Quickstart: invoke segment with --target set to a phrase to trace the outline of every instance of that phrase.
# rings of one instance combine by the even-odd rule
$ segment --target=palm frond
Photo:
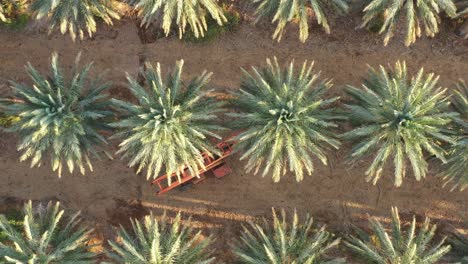
[[[274,181],[278,182],[288,171],[294,172],[297,181],[302,181],[305,172],[311,176],[314,169],[312,155],[327,164],[326,148],[330,146],[336,149],[340,146],[331,130],[337,126],[333,121],[341,118],[334,113],[334,108],[326,108],[339,98],[324,99],[320,98],[332,85],[329,80],[318,81],[320,75],[312,72],[313,64],[304,63],[299,73],[295,72],[293,62],[283,71],[275,58],[273,62],[267,60],[268,66],[260,70],[253,67],[253,75],[244,71],[245,78],[241,85],[241,89],[233,94],[232,105],[242,112],[228,115],[237,118],[231,123],[231,127],[243,131],[234,139],[238,142],[234,148],[244,151],[240,159],[248,159],[246,167],[249,172],[255,169],[255,174],[263,167],[263,176],[271,173]]]
[[[458,17],[462,18],[468,15],[468,1],[466,0],[459,0],[455,2],[455,3],[457,7],[458,13]]]
[[[341,136],[346,139],[357,141],[351,152],[351,160],[357,160],[372,154],[374,158],[366,173],[368,182],[372,180],[375,185],[383,173],[385,165],[389,160],[393,160],[394,170],[395,186],[401,186],[408,167],[412,167],[413,174],[418,181],[426,177],[428,166],[424,156],[426,152],[446,163],[446,151],[440,146],[443,142],[454,143],[455,141],[447,132],[446,127],[457,114],[453,112],[448,112],[449,99],[445,94],[446,89],[436,87],[438,80],[432,73],[425,75],[422,68],[417,75],[409,79],[405,63],[397,62],[395,68],[389,72],[382,65],[379,70],[371,68],[368,76],[361,89],[350,86],[347,91],[354,100],[354,104],[348,105],[350,119],[356,124],[356,128]]]
[[[382,25],[380,29],[379,34],[385,33],[384,43],[385,47],[393,36],[398,24],[404,19],[406,31],[405,46],[409,46],[414,43],[422,35],[423,29],[426,36],[433,37],[439,32],[439,25],[441,21],[440,14],[444,12],[447,15],[452,18],[457,17],[457,8],[453,0],[372,0],[364,9],[363,21],[360,27],[363,28],[381,22]]]
[[[156,23],[161,26],[167,36],[171,31],[174,22],[178,27],[179,35],[180,39],[185,32],[188,24],[195,37],[203,37],[205,32],[207,29],[207,15],[210,15],[220,26],[227,21],[222,8],[218,5],[217,0],[193,0],[189,1],[181,0],[129,0],[130,4],[133,4],[138,11],[138,14],[141,19],[141,24],[148,26],[153,23]]]
[[[444,245],[445,238],[436,244],[432,241],[436,233],[436,226],[430,224],[430,220],[427,218],[418,229],[415,217],[408,228],[404,231],[400,219],[397,208],[392,208],[391,234],[387,232],[382,224],[375,218],[370,219],[369,222],[372,233],[367,233],[363,230],[357,229],[358,236],[350,236],[348,240],[343,243],[358,255],[365,263],[374,264],[404,264],[402,263],[426,264],[437,263],[443,256],[449,252],[451,247],[448,245]]]
[[[9,18],[10,18],[16,15],[20,12],[24,11],[24,9],[26,9],[27,4],[27,0],[0,0],[0,22],[7,22]]]
[[[441,174],[446,181],[446,184],[453,184],[452,190],[458,188],[463,191],[468,185],[468,85],[461,79],[457,84],[454,93],[452,104],[457,112],[460,114],[456,117],[454,119],[457,142],[452,147],[449,154],[447,162],[443,167],[444,171]]]
[[[0,21],[6,22],[4,21],[8,20],[6,18],[6,14],[7,12],[5,7],[1,4],[0,5]]]
[[[95,254],[90,251],[90,235],[92,231],[85,228],[79,227],[80,222],[79,213],[71,216],[66,216],[64,210],[60,210],[60,203],[55,203],[49,202],[46,208],[40,204],[33,209],[31,200],[25,204],[23,212],[24,216],[23,225],[23,230],[20,231],[9,223],[4,215],[0,215],[0,228],[7,237],[6,243],[0,243],[0,259],[5,260],[1,263],[38,263],[89,264],[95,263]]]
[[[211,253],[207,249],[212,242],[211,237],[204,238],[200,231],[196,233],[189,226],[182,224],[180,212],[173,221],[167,217],[165,213],[160,220],[156,219],[152,214],[144,217],[143,221],[135,220],[131,220],[132,228],[131,233],[122,227],[119,229],[117,241],[109,241],[112,251],[108,252],[108,256],[119,263],[144,264],[152,263],[165,264],[179,263],[177,264],[206,264],[214,262],[214,258],[210,257]]]
[[[146,167],[147,171],[147,178],[157,178],[164,165],[165,174],[180,173],[186,166],[192,175],[197,175],[199,170],[204,168],[202,153],[207,152],[211,155],[218,152],[208,141],[207,137],[221,138],[214,131],[223,130],[221,126],[216,125],[217,113],[221,111],[222,103],[216,101],[208,95],[210,91],[205,89],[209,81],[211,73],[204,72],[185,86],[181,80],[183,61],[179,61],[176,65],[173,74],[169,75],[165,82],[161,76],[160,63],[155,68],[148,63],[143,73],[147,89],[131,77],[127,77],[131,91],[138,101],[137,105],[117,100],[113,100],[124,113],[123,119],[112,125],[121,131],[113,137],[122,139],[118,153],[123,153],[123,158],[130,157],[129,167],[133,167],[138,164],[138,173]]]
[[[12,88],[14,92],[14,99],[2,99],[8,103],[5,107],[5,115],[19,117],[18,121],[11,124],[7,131],[16,133],[22,138],[17,150],[22,151],[20,162],[31,158],[31,167],[40,166],[43,158],[50,154],[51,163],[53,171],[58,171],[58,176],[62,176],[62,168],[65,163],[71,174],[77,166],[81,173],[85,174],[85,164],[92,171],[92,167],[89,156],[99,157],[96,147],[107,143],[105,139],[99,132],[110,129],[106,122],[112,114],[109,108],[110,102],[102,92],[109,87],[108,83],[102,84],[100,78],[89,80],[88,75],[92,64],[88,64],[82,69],[78,69],[78,55],[75,68],[72,73],[73,79],[67,80],[58,62],[58,55],[53,53],[51,63],[51,72],[49,76],[43,76],[29,63],[25,69],[33,82],[32,86],[12,82]]]
[[[468,260],[468,236],[459,232],[455,232],[457,233],[452,233],[452,234],[448,239],[449,243],[452,245],[454,253],[456,253],[461,259],[461,263],[463,264],[467,262]]]
[[[75,41],[77,36],[82,40],[87,32],[90,38],[97,31],[97,23],[96,18],[99,18],[107,24],[112,25],[114,19],[119,19],[120,17],[114,6],[113,0],[34,0],[31,5],[31,9],[35,14],[36,19],[45,18],[49,20],[49,33],[53,32],[54,29],[59,28],[61,33],[64,34],[68,31],[73,41]]]
[[[273,224],[263,219],[263,224],[259,224],[252,222],[249,223],[250,228],[244,226],[240,240],[234,249],[234,253],[242,263],[249,264],[280,263],[298,263],[319,264],[346,263],[341,259],[331,259],[326,256],[327,252],[338,245],[340,241],[327,231],[324,226],[317,229],[313,228],[313,219],[308,215],[304,223],[299,223],[299,217],[295,211],[292,220],[288,221],[284,210],[282,210],[280,219],[273,208]]]
[[[280,41],[284,32],[285,28],[288,23],[294,22],[299,24],[299,37],[302,42],[305,42],[309,35],[309,20],[311,16],[315,18],[318,24],[322,26],[327,34],[331,33],[328,18],[330,12],[335,12],[341,14],[346,13],[349,8],[347,0],[253,0],[257,5],[256,16],[257,14],[257,21],[264,17],[272,18],[272,23],[278,24],[272,38]]]

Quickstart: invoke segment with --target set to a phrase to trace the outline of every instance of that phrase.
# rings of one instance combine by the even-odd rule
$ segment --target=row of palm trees
[[[416,75],[410,77],[404,62],[397,62],[394,68],[370,69],[362,87],[347,86],[346,91],[350,98],[339,104],[339,97],[325,98],[324,94],[333,86],[330,80],[322,78],[313,68],[313,63],[304,62],[299,71],[295,70],[293,61],[283,69],[276,59],[267,61],[267,65],[259,69],[253,67],[251,72],[245,71],[241,87],[231,92],[229,100],[217,100],[207,88],[211,73],[204,72],[188,82],[182,82],[183,61],[178,61],[175,68],[164,80],[159,63],[154,66],[148,62],[142,71],[143,83],[128,75],[128,87],[136,99],[131,101],[111,99],[103,92],[111,86],[100,77],[90,78],[91,63],[80,69],[77,61],[69,79],[58,63],[58,55],[53,53],[50,74],[43,75],[28,63],[26,70],[32,80],[32,85],[12,82],[13,97],[0,98],[0,109],[15,121],[5,131],[16,133],[21,138],[17,149],[22,152],[20,161],[31,159],[31,167],[38,166],[49,156],[52,169],[61,176],[64,165],[72,174],[76,168],[84,175],[87,168],[93,170],[90,157],[113,156],[103,147],[109,142],[104,135],[115,132],[110,138],[120,140],[118,154],[129,161],[128,166],[137,168],[137,174],[146,169],[147,179],[159,177],[162,172],[167,174],[180,173],[186,166],[194,176],[204,166],[202,153],[219,154],[209,138],[221,138],[218,133],[228,129],[219,121],[219,113],[224,112],[232,119],[226,126],[240,133],[233,138],[241,160],[246,160],[246,169],[255,174],[261,171],[262,176],[271,175],[275,183],[290,173],[300,182],[305,175],[313,175],[315,159],[327,164],[327,150],[339,148],[342,140],[351,141],[353,145],[348,162],[355,162],[372,156],[372,161],[365,173],[367,180],[376,184],[384,172],[387,163],[393,164],[395,186],[400,186],[409,170],[418,181],[426,177],[429,161],[434,160],[443,164],[440,174],[456,188],[464,189],[468,185],[467,120],[468,86],[462,81],[451,91],[452,105],[446,88],[437,87],[438,78],[433,73],[425,74],[422,68]],[[350,123],[354,128],[344,133],[338,133],[338,121]]]
[[[406,30],[405,45],[409,46],[424,34],[431,37],[438,33],[442,13],[453,19],[461,18],[467,14],[466,0],[362,0],[365,4],[362,24],[358,27],[377,28],[380,35],[385,33],[384,44],[385,46],[393,36],[400,21],[404,18]],[[49,22],[49,31],[59,28],[62,34],[68,32],[74,41],[78,35],[82,40],[86,33],[91,37],[96,31],[97,18],[108,24],[122,16],[117,7],[120,3],[116,0],[84,0],[80,1],[70,0],[1,0],[0,5],[0,20],[4,20],[13,15],[11,11],[28,7],[36,19],[48,18]],[[207,17],[212,18],[219,26],[227,22],[225,11],[217,0],[194,0],[190,1],[176,0],[122,0],[122,2],[129,4],[136,10],[141,21],[141,26],[147,26],[154,24],[161,26],[167,36],[176,24],[181,38],[188,26],[195,37],[202,37],[208,28]],[[330,33],[329,16],[334,13],[341,14],[348,12],[351,4],[349,0],[252,0],[257,6],[256,14],[258,20],[265,17],[278,25],[272,37],[280,41],[287,24],[296,22],[299,26],[299,38],[304,43],[309,35],[309,25],[311,18],[315,18],[324,29],[326,33]],[[5,8],[12,5],[18,8]]]
[[[78,213],[70,215],[60,208],[60,204],[49,202],[47,206],[40,204],[34,207],[30,200],[24,207],[22,218],[17,219],[22,224],[11,224],[4,215],[0,215],[0,232],[4,238],[0,243],[0,258],[9,263],[19,263],[42,264],[52,263],[73,264],[97,263],[97,253],[93,248],[99,245],[92,243],[92,230],[82,226]],[[346,259],[336,257],[341,239],[326,230],[326,226],[316,226],[309,214],[302,224],[296,211],[289,220],[283,209],[279,217],[274,209],[272,221],[265,220],[258,222],[250,221],[243,229],[241,236],[233,245],[232,250],[239,263],[258,264],[319,264],[346,263]],[[214,240],[212,236],[204,237],[200,231],[196,232],[190,225],[190,218],[183,221],[180,213],[172,219],[165,214],[158,218],[152,214],[140,219],[131,219],[131,229],[120,227],[114,240],[108,240],[109,249],[106,253],[108,261],[103,263],[154,264],[188,264],[217,263],[210,248]],[[422,223],[417,223],[415,217],[407,227],[401,223],[397,208],[392,208],[391,232],[387,232],[383,225],[375,218],[369,220],[369,230],[365,231],[355,227],[355,235],[346,236],[343,243],[362,263],[379,264],[425,264],[438,263],[451,249],[452,244],[458,257],[458,264],[468,260],[468,240],[457,233],[448,244],[444,239],[435,242],[436,226],[431,224],[428,218]]]

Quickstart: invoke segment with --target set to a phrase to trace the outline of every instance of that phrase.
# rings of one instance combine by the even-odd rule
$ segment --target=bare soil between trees
[[[309,213],[320,223],[326,223],[334,232],[346,232],[352,224],[364,225],[368,216],[389,217],[391,206],[397,206],[404,216],[417,215],[430,217],[444,229],[455,227],[466,231],[468,215],[468,192],[450,192],[435,175],[437,164],[431,163],[431,171],[424,181],[418,182],[409,174],[400,188],[393,187],[393,171],[389,168],[376,187],[364,181],[364,173],[368,163],[364,161],[352,165],[345,162],[350,145],[345,143],[340,150],[329,153],[330,163],[327,167],[316,162],[316,172],[298,184],[292,176],[274,184],[271,179],[246,173],[237,154],[229,158],[228,162],[234,173],[221,179],[210,177],[201,183],[180,188],[158,197],[144,176],[138,176],[121,159],[94,161],[95,171],[84,176],[77,174],[66,174],[60,179],[52,172],[48,163],[38,168],[30,169],[27,162],[20,163],[16,145],[19,139],[14,135],[0,132],[0,198],[0,212],[25,200],[59,200],[70,210],[81,210],[88,224],[95,227],[98,239],[108,239],[115,235],[114,226],[128,223],[128,217],[139,217],[153,211],[159,215],[164,209],[171,213],[179,211],[193,216],[193,224],[216,236],[216,250],[219,262],[232,263],[233,257],[228,250],[246,220],[270,216],[271,208],[283,208],[290,212],[296,208],[301,215]],[[407,49],[396,37],[387,47],[383,47],[380,37],[365,31],[353,31],[358,18],[343,19],[330,35],[323,34],[319,28],[313,28],[309,40],[304,44],[299,42],[293,27],[279,44],[271,39],[273,26],[242,24],[237,31],[206,44],[189,44],[174,38],[161,39],[151,44],[141,45],[134,22],[123,20],[111,28],[102,27],[94,38],[73,44],[68,36],[55,35],[49,36],[35,32],[12,32],[0,30],[0,93],[9,95],[8,80],[29,82],[23,67],[29,61],[43,72],[48,71],[51,52],[58,51],[64,67],[72,67],[76,54],[81,50],[83,62],[95,61],[94,73],[108,68],[107,79],[113,83],[110,93],[117,98],[132,98],[125,86],[125,71],[135,77],[142,57],[151,62],[160,62],[166,73],[181,58],[185,59],[184,79],[187,80],[206,69],[215,73],[210,84],[217,92],[222,93],[238,88],[241,80],[241,68],[264,65],[266,57],[276,56],[283,65],[293,59],[300,63],[304,60],[315,61],[317,70],[322,70],[322,78],[332,78],[335,84],[328,96],[342,95],[346,84],[359,85],[366,73],[368,64],[372,66],[392,64],[398,60],[407,60],[408,66],[412,71],[422,67],[441,76],[440,84],[449,87],[459,78],[468,79],[468,41],[456,37],[449,25],[434,39],[421,39],[413,46]],[[112,142],[110,149],[116,151],[116,142]]]

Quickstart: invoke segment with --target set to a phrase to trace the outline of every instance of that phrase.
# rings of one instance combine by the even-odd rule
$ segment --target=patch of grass
[[[205,43],[209,42],[213,40],[219,36],[229,32],[234,32],[240,22],[240,14],[235,11],[226,10],[225,8],[224,14],[227,20],[221,27],[210,15],[207,19],[207,24],[208,28],[203,37],[198,37],[200,38],[195,37],[194,33],[190,29],[183,35],[183,39],[185,42],[196,43]]]
[[[22,13],[17,15],[13,18],[8,18],[7,21],[3,22],[0,22],[0,25],[10,30],[19,31],[25,28],[30,19],[30,17],[29,15],[25,13]]]
[[[22,226],[23,224],[23,215],[21,211],[12,209],[13,210],[10,210],[5,213],[4,214],[8,221],[17,231],[21,232],[23,228]],[[6,243],[8,240],[8,238],[4,232],[0,230],[0,243]]]

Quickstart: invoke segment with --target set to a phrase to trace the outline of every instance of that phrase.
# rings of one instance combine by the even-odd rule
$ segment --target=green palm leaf
[[[379,71],[371,68],[369,74],[361,89],[350,86],[347,91],[354,100],[354,104],[346,106],[349,110],[349,117],[357,127],[341,136],[346,139],[357,141],[351,152],[351,160],[357,160],[372,154],[374,158],[366,173],[368,181],[372,180],[375,185],[379,179],[388,160],[393,160],[394,168],[395,186],[400,186],[406,174],[408,165],[411,166],[415,177],[418,181],[426,176],[429,167],[424,157],[425,151],[446,163],[445,150],[440,146],[443,142],[454,143],[453,139],[448,135],[445,128],[457,114],[453,112],[446,112],[449,104],[448,97],[444,95],[447,89],[435,88],[439,79],[432,74],[425,75],[422,68],[414,78],[409,79],[407,75],[406,63],[397,62],[394,71],[388,72],[382,65]]]
[[[459,188],[463,191],[468,185],[468,85],[461,79],[455,90],[452,102],[455,109],[460,115],[455,118],[455,122],[456,126],[455,130],[457,133],[457,142],[453,145],[448,157],[447,164],[442,168],[445,170],[441,174],[446,181],[446,183],[453,183],[452,190]]]
[[[61,33],[64,34],[68,31],[74,42],[77,36],[82,40],[86,32],[91,37],[96,32],[97,26],[96,18],[102,19],[107,24],[112,25],[112,20],[121,18],[116,11],[114,5],[113,0],[34,0],[31,5],[31,9],[35,14],[36,19],[46,18],[49,19],[49,34],[56,28],[59,28]]]
[[[327,11],[336,12],[342,14],[347,12],[349,8],[348,5],[347,0],[253,0],[257,5],[256,15],[258,16],[257,21],[264,17],[272,17],[272,23],[277,23],[277,27],[272,37],[280,41],[284,32],[286,25],[291,22],[295,22],[299,24],[299,37],[302,42],[305,42],[309,35],[309,19],[312,13],[316,19],[318,24],[322,25],[326,33],[330,34],[330,27],[328,21],[328,16]]]
[[[380,29],[379,34],[385,33],[384,42],[385,47],[393,36],[402,17],[403,17],[406,24],[406,34],[405,45],[408,46],[414,43],[421,36],[423,29],[426,36],[434,37],[435,34],[439,32],[440,17],[440,13],[445,12],[449,17],[453,18],[457,16],[457,8],[452,0],[372,0],[364,9],[363,21],[360,28],[362,28],[374,25],[382,20],[382,25]]]
[[[88,64],[82,69],[78,69],[79,55],[77,58],[76,65],[72,72],[72,78],[68,81],[58,63],[58,55],[53,53],[51,63],[51,72],[49,76],[43,76],[29,63],[25,69],[33,82],[32,86],[17,83],[13,83],[14,99],[0,99],[6,103],[5,110],[6,116],[19,116],[19,121],[13,123],[7,131],[16,133],[22,138],[17,150],[23,151],[20,161],[31,159],[31,167],[40,166],[42,160],[46,155],[50,155],[53,171],[58,171],[59,178],[62,174],[62,168],[65,163],[71,174],[77,166],[81,173],[85,173],[85,163],[92,172],[92,168],[89,155],[99,157],[96,147],[106,143],[106,139],[98,132],[110,129],[106,122],[113,113],[109,110],[110,103],[102,92],[109,87],[109,83],[101,84],[101,78],[89,80],[88,75],[92,64]]]
[[[460,233],[462,232],[456,232],[451,235],[448,239],[454,250],[454,251],[461,259],[460,263],[463,264],[468,262],[468,236],[465,234]]]
[[[210,15],[220,26],[227,21],[222,8],[218,5],[217,0],[141,0],[129,0],[130,3],[133,4],[138,11],[138,15],[142,18],[141,24],[148,26],[153,23],[155,23],[161,26],[167,36],[170,32],[174,22],[178,27],[180,39],[185,32],[188,24],[196,37],[203,37],[205,32],[207,29],[207,23],[206,16]]]
[[[253,67],[253,76],[244,70],[245,78],[239,91],[234,93],[232,103],[241,112],[227,115],[238,118],[231,123],[232,127],[243,131],[234,139],[238,142],[235,147],[244,152],[240,159],[248,159],[246,167],[249,172],[255,169],[255,174],[263,167],[263,177],[272,172],[273,181],[277,182],[289,171],[294,172],[297,181],[302,181],[305,172],[311,176],[314,169],[312,158],[314,156],[326,164],[327,160],[325,148],[329,146],[337,149],[340,143],[335,139],[331,129],[337,126],[333,121],[341,118],[335,115],[332,108],[324,109],[339,98],[322,99],[321,95],[331,87],[331,82],[327,80],[318,82],[319,75],[312,72],[312,65],[305,62],[299,73],[295,73],[293,63],[286,69],[282,71],[275,57],[273,63],[267,59],[268,67],[258,70]]]
[[[112,251],[107,254],[117,263],[140,264],[170,264],[174,263],[181,264],[206,264],[214,262],[214,258],[210,257],[211,253],[207,249],[212,242],[211,237],[207,238],[203,238],[201,232],[194,233],[193,229],[182,224],[180,212],[173,221],[167,217],[165,212],[161,219],[157,219],[152,215],[148,215],[141,221],[135,220],[131,220],[132,226],[132,232],[130,233],[123,227],[120,228],[117,241],[109,241]]]
[[[400,219],[397,208],[392,208],[392,217],[391,228],[392,232],[388,233],[380,222],[375,218],[370,219],[369,222],[372,233],[369,234],[362,230],[356,228],[358,236],[350,236],[348,240],[343,243],[357,254],[365,263],[374,264],[426,264],[437,263],[445,254],[449,252],[451,247],[448,245],[444,245],[445,238],[437,243],[431,243],[436,233],[436,226],[430,224],[430,221],[427,217],[418,230],[415,217],[408,228],[404,231]]]
[[[130,157],[129,166],[133,167],[138,164],[138,174],[145,166],[147,170],[147,178],[157,178],[164,165],[165,174],[180,173],[186,166],[192,175],[197,175],[199,170],[204,168],[202,153],[207,151],[211,155],[218,152],[212,145],[207,142],[207,136],[221,138],[213,132],[224,129],[214,123],[217,118],[216,114],[221,111],[222,104],[207,96],[210,91],[205,89],[209,81],[211,73],[204,72],[185,86],[181,80],[183,61],[179,61],[173,73],[164,81],[162,77],[159,62],[155,69],[150,63],[146,64],[146,69],[141,73],[145,76],[146,89],[130,76],[127,77],[130,89],[138,101],[137,105],[117,100],[113,100],[125,114],[124,119],[112,125],[121,131],[113,137],[122,139],[118,153],[123,153],[123,158]]]
[[[291,222],[288,223],[283,209],[280,218],[278,216],[273,208],[273,225],[264,219],[262,226],[253,222],[249,222],[250,228],[244,226],[242,235],[238,244],[234,249],[234,253],[242,263],[249,264],[319,264],[346,263],[341,259],[331,259],[326,257],[326,253],[339,244],[340,239],[335,239],[332,234],[326,231],[325,226],[318,229],[313,228],[313,220],[308,214],[306,220],[303,224],[299,223],[299,218],[296,212],[295,212]]]
[[[52,263],[75,264],[90,264],[95,263],[95,254],[90,252],[91,246],[89,246],[91,230],[79,227],[79,213],[69,217],[64,214],[64,210],[60,210],[60,205],[58,202],[54,204],[49,202],[46,208],[40,204],[33,209],[31,200],[24,207],[23,214],[24,212],[23,231],[19,231],[9,223],[5,216],[0,215],[0,228],[7,237],[5,244],[0,243],[0,258],[7,263],[16,263],[41,264]]]

